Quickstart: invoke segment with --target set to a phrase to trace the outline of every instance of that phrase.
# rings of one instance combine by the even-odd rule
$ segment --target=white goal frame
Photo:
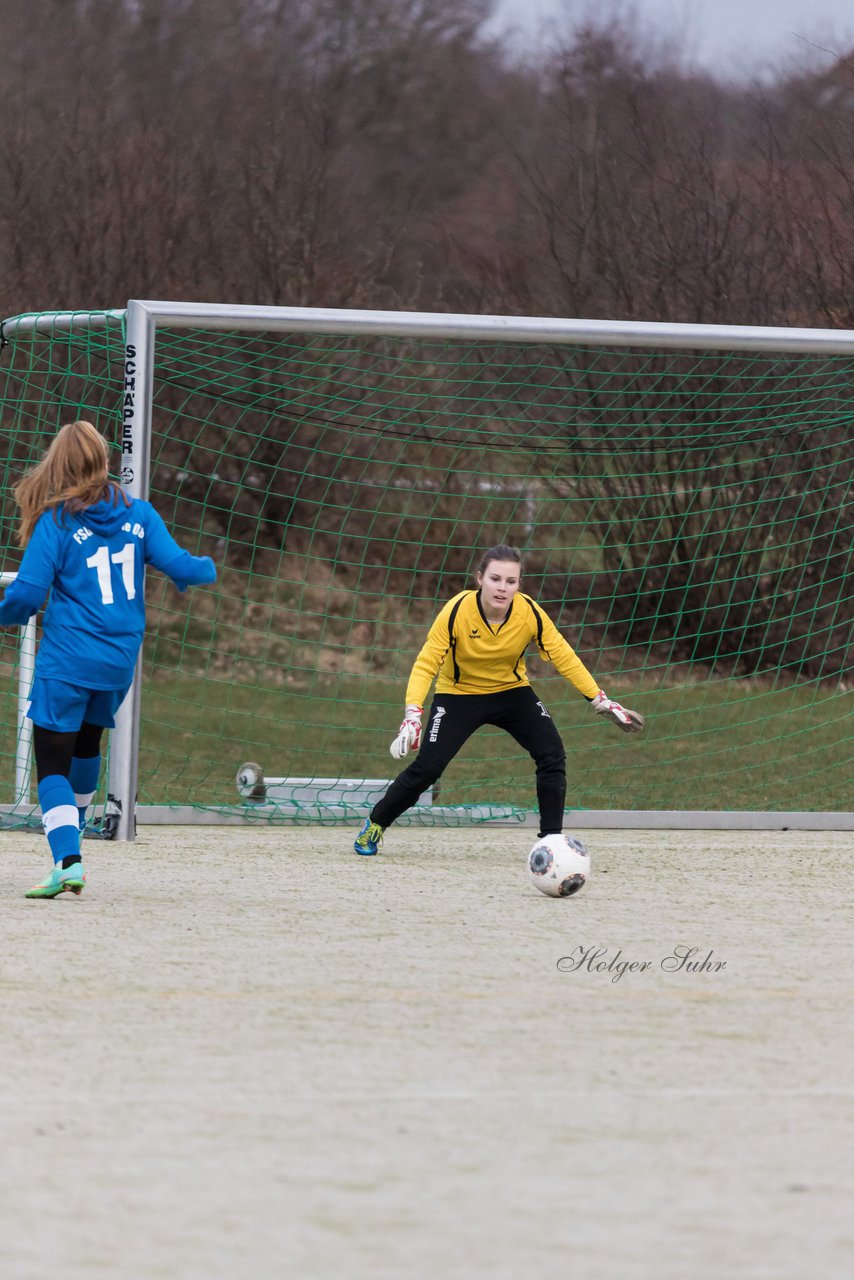
[[[314,308],[281,307],[130,300],[125,308],[90,314],[83,312],[20,316],[6,322],[6,335],[30,329],[80,328],[124,319],[126,336],[121,480],[131,497],[148,498],[149,488],[155,343],[158,328],[378,336],[559,345],[604,345],[675,349],[854,355],[854,330],[663,323]],[[741,811],[581,811],[572,813],[575,826],[637,828],[854,830],[854,813],[797,813]],[[108,817],[113,838],[132,841],[136,830],[140,713],[140,659],[133,685],[118,714],[110,749]],[[138,809],[140,820],[167,823],[190,821],[239,823],[239,815],[201,814],[191,807],[143,806]]]
[[[31,617],[28,622],[17,628],[19,640],[17,700],[14,799],[11,805],[0,805],[0,810],[7,812],[28,808],[32,782],[32,723],[27,717],[33,677],[36,649],[36,617]],[[18,575],[14,572],[0,572],[0,586],[5,587],[15,580]]]

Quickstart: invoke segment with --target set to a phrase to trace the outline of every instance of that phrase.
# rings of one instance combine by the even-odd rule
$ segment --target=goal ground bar
[[[771,830],[854,831],[854,812],[755,811],[585,810],[565,810],[564,823],[565,828],[660,830]],[[306,806],[302,812],[291,806],[262,805],[230,806],[223,808],[181,805],[138,805],[136,811],[138,825],[275,826],[341,825],[359,821],[364,813],[355,805]],[[537,828],[537,814],[523,811],[499,813],[509,806],[432,806],[408,811],[395,825],[434,828],[477,826]],[[34,825],[41,821],[39,805],[0,804],[0,829],[12,829],[16,819]]]

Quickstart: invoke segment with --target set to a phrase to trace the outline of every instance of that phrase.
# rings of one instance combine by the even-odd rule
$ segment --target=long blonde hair
[[[115,506],[121,499],[127,507],[129,500],[120,487],[108,478],[108,448],[105,440],[89,421],[79,420],[62,427],[39,463],[26,473],[14,488],[14,495],[21,512],[18,540],[23,547],[29,541],[36,523],[44,511],[54,507],[56,516],[61,508],[73,513],[80,511],[102,500],[112,500]]]

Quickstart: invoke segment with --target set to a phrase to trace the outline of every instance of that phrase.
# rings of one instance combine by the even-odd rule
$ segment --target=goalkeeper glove
[[[397,736],[390,746],[390,754],[396,759],[402,759],[408,754],[410,750],[415,751],[419,749],[422,728],[421,719],[423,708],[414,704],[406,705],[404,718]]]
[[[642,732],[644,725],[644,717],[638,713],[623,707],[618,703],[608,698],[602,689],[592,701],[592,706],[595,712],[606,717],[615,723],[622,730],[629,733]]]

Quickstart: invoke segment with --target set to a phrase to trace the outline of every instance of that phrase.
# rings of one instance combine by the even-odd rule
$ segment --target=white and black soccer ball
[[[552,834],[539,838],[528,855],[528,875],[531,882],[538,890],[547,895],[557,897],[569,897],[579,892],[583,887],[590,873],[590,856],[581,842],[573,837],[560,834]]]

